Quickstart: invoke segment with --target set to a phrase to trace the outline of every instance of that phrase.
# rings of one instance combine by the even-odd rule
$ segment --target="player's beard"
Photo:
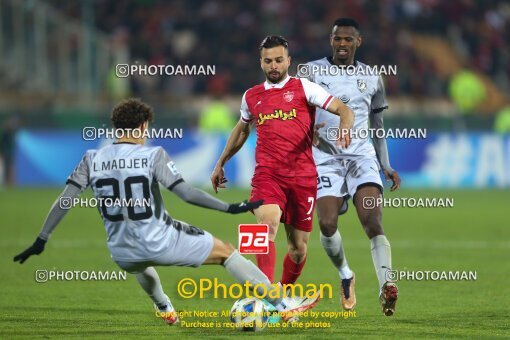
[[[278,83],[286,76],[287,72],[270,71],[266,73],[266,79],[270,82],[274,84]],[[277,75],[272,75],[270,74],[274,72],[279,74]]]

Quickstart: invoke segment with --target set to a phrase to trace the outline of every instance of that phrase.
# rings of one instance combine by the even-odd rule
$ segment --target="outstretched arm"
[[[48,214],[40,232],[34,244],[21,253],[15,256],[13,260],[23,263],[32,255],[38,255],[43,252],[45,245],[51,234],[56,227],[67,213],[69,209],[62,208],[63,204],[62,198],[66,200],[70,199],[71,201],[81,193],[81,189],[73,185],[66,185],[65,189],[58,197],[54,203]],[[64,207],[72,207],[66,203]]]
[[[245,202],[230,204],[217,199],[209,194],[186,183],[168,154],[160,147],[155,157],[154,172],[155,179],[161,184],[177,195],[181,199],[189,203],[202,207],[230,213],[239,213],[258,208],[262,203],[261,201],[253,202]]]
[[[67,184],[63,192],[58,196],[45,220],[38,237],[46,241],[48,240],[53,231],[67,213],[72,206],[72,200],[80,195],[81,189],[73,185]],[[66,200],[70,200],[69,203],[63,202]]]
[[[251,123],[245,123],[241,118],[238,122],[232,131],[228,139],[225,147],[216,164],[211,176],[211,182],[214,190],[217,194],[219,188],[225,188],[226,179],[224,176],[224,172],[223,167],[230,158],[231,158],[239,151],[246,141],[249,135],[251,128]]]
[[[80,162],[73,172],[68,178],[65,189],[58,197],[54,203],[44,223],[39,235],[33,245],[14,257],[14,261],[18,261],[23,264],[31,255],[38,255],[43,252],[46,242],[53,231],[72,206],[72,200],[77,197],[78,197],[81,192],[89,186],[89,158],[93,151],[89,150],[85,154]]]
[[[258,208],[262,203],[262,201],[250,202],[243,202],[230,204],[220,200],[201,190],[196,188],[181,180],[181,181],[172,188],[172,191],[183,200],[189,203],[202,207],[216,210],[235,214],[238,213],[244,212]]]

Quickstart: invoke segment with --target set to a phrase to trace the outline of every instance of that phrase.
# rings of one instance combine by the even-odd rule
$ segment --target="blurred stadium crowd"
[[[456,1],[422,0],[386,0],[378,1],[356,0],[334,1],[319,0],[287,1],[283,0],[171,1],[152,0],[114,1],[92,1],[95,26],[105,33],[126,37],[131,60],[155,64],[201,64],[216,65],[217,77],[160,78],[157,84],[149,84],[152,90],[170,91],[177,94],[206,93],[242,93],[247,87],[262,80],[257,57],[257,47],[263,36],[269,32],[286,36],[289,40],[294,67],[299,63],[329,55],[328,35],[333,21],[339,16],[355,17],[360,23],[365,45],[358,50],[358,59],[373,65],[398,65],[398,77],[386,77],[388,96],[445,97],[449,81],[437,71],[435,65],[412,47],[412,33],[443,36],[463,59],[466,67],[486,74],[500,88],[507,92],[510,88],[510,3],[503,1],[464,0]],[[82,5],[79,1],[46,1],[71,17],[81,17]],[[143,93],[145,84],[134,79],[132,86],[133,94]]]
[[[352,17],[359,21],[364,42],[357,52],[357,59],[371,65],[397,66],[397,75],[384,76],[390,109],[385,114],[385,127],[426,128],[435,135],[425,141],[392,140],[389,144],[392,161],[410,186],[510,186],[507,165],[510,126],[510,2],[502,0],[378,0],[124,0],[1,0],[0,5],[0,171],[5,182],[28,185],[58,183],[68,175],[67,160],[81,157],[82,138],[75,132],[86,127],[108,126],[111,107],[120,99],[135,95],[150,103],[158,114],[154,126],[186,128],[189,132],[184,147],[173,150],[174,144],[167,145],[172,154],[176,154],[181,162],[188,162],[190,170],[197,170],[196,164],[203,164],[193,179],[200,185],[214,164],[207,164],[202,155],[220,152],[215,145],[224,145],[221,133],[215,142],[197,143],[201,132],[229,132],[238,119],[240,95],[249,87],[264,80],[260,69],[258,45],[266,34],[281,34],[289,40],[293,65],[289,73],[296,74],[297,64],[331,55],[328,36],[337,17]],[[116,66],[125,63],[148,65],[215,65],[216,76],[132,76],[125,78],[116,75]],[[249,172],[249,164],[239,162],[236,185],[248,185],[243,176]],[[54,174],[55,157],[62,162],[62,174]],[[66,144],[68,153],[55,156],[54,149]]]

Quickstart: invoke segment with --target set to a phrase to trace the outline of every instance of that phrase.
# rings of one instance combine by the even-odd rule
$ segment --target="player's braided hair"
[[[263,48],[274,48],[272,47],[282,46],[288,49],[288,42],[284,37],[275,35],[269,35],[271,36],[266,36],[261,43],[259,47],[260,52]]]
[[[153,111],[152,107],[145,103],[139,98],[130,98],[120,101],[114,108],[112,112],[111,119],[112,123],[115,128],[127,129],[134,129],[139,127],[143,123],[147,121],[152,123],[153,117]]]

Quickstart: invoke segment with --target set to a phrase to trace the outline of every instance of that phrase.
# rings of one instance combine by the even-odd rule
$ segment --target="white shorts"
[[[132,274],[143,272],[147,267],[156,266],[182,266],[197,267],[203,264],[210,254],[213,247],[213,236],[208,232],[184,222],[173,219],[174,227],[177,231],[176,236],[172,241],[166,252],[154,259],[146,261],[138,262],[115,261],[120,268]]]
[[[347,196],[354,197],[359,186],[366,183],[373,183],[377,184],[382,192],[383,188],[380,173],[380,167],[376,158],[372,157],[359,157],[340,160],[332,160],[322,164],[317,165],[318,178],[317,199],[326,196],[344,197]]]

